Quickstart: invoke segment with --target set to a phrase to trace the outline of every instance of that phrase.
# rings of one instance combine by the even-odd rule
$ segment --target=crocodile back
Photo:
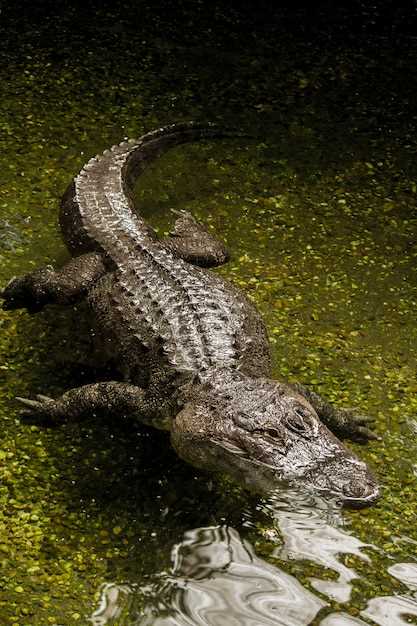
[[[150,162],[169,147],[202,137],[222,135],[223,131],[213,128],[194,125],[180,125],[154,131],[136,141],[125,142],[90,160],[76,178],[74,200],[85,241],[103,252],[115,268],[116,284],[113,290],[114,305],[129,333],[150,348],[159,344],[171,366],[181,371],[193,372],[201,377],[214,368],[237,368],[239,359],[235,341],[245,321],[242,304],[224,282],[216,280],[215,275],[175,257],[158,243],[143,218],[135,211],[131,198],[131,189],[136,178]]]

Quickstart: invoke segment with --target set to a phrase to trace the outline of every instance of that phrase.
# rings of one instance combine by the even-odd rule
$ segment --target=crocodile
[[[346,505],[361,506],[375,502],[380,490],[371,469],[340,441],[345,437],[364,441],[375,437],[368,417],[351,409],[335,407],[305,386],[272,379],[271,357],[266,328],[257,309],[240,289],[210,269],[228,261],[227,247],[189,213],[181,210],[169,236],[159,237],[134,206],[132,189],[136,180],[149,164],[170,148],[188,142],[233,136],[234,132],[221,129],[217,125],[188,122],[161,127],[135,140],[124,141],[89,160],[68,187],[61,201],[60,225],[71,259],[57,270],[51,264],[11,280],[1,293],[4,310],[24,308],[33,314],[49,304],[67,305],[85,299],[94,318],[94,330],[102,354],[116,365],[114,379],[88,384],[68,390],[56,399],[40,394],[32,398],[17,398],[24,405],[21,418],[51,425],[80,420],[95,415],[112,414],[170,432],[170,441],[180,457],[196,467],[229,474],[249,489],[265,492],[291,485],[334,498]]]

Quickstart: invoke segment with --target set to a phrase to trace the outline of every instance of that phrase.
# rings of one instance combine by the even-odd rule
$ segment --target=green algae
[[[189,10],[183,26],[169,24],[162,12],[146,23],[148,31],[132,25],[103,10],[97,13],[97,31],[87,26],[71,41],[67,28],[76,21],[76,13],[52,32],[50,48],[38,43],[49,23],[36,23],[25,37],[11,30],[16,46],[1,44],[8,71],[1,70],[0,128],[0,283],[47,262],[60,263],[67,257],[57,229],[57,205],[66,186],[88,157],[122,139],[170,121],[193,118],[227,120],[257,131],[259,140],[235,140],[176,149],[147,171],[137,191],[137,202],[161,233],[169,229],[169,208],[187,209],[225,239],[234,255],[222,272],[250,294],[266,320],[274,350],[276,375],[304,382],[342,406],[356,405],[376,418],[381,441],[353,448],[374,468],[383,486],[383,499],[370,509],[343,514],[352,534],[377,547],[368,563],[346,554],[342,558],[359,573],[350,603],[330,605],[356,616],[375,595],[392,595],[405,590],[386,570],[390,563],[415,561],[417,463],[416,420],[416,299],[415,254],[417,172],[411,158],[412,129],[407,118],[407,89],[396,75],[402,65],[411,67],[412,54],[397,58],[387,44],[377,59],[370,49],[314,42],[307,52],[304,42],[288,33],[276,53],[276,40],[268,31],[250,35],[251,43],[243,52],[235,14],[216,13],[217,33],[206,29],[204,44],[192,27],[186,47],[177,32],[205,19]],[[87,327],[80,332],[82,306],[76,312],[53,308],[33,317],[24,312],[0,313],[0,411],[2,423],[0,450],[0,621],[8,625],[83,624],[96,606],[100,584],[110,580],[138,583],[138,606],[150,601],[148,587],[155,572],[168,569],[171,549],[188,527],[230,523],[255,545],[258,553],[287,570],[308,586],[310,576],[333,577],[334,573],[308,561],[279,561],[271,553],[281,539],[268,516],[253,510],[251,499],[238,488],[197,473],[174,457],[165,436],[124,424],[95,422],[48,431],[20,424],[13,397],[43,392],[53,395],[89,380]],[[218,54],[222,59],[224,73],[218,73]],[[107,32],[107,50],[99,33]],[[388,96],[396,94],[397,109]],[[385,79],[376,77],[382,67]],[[164,38],[156,36],[163,26]]]

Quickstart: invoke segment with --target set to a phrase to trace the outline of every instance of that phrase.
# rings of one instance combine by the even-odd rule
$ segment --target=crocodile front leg
[[[101,253],[91,252],[72,259],[57,271],[49,265],[17,278],[12,279],[6,287],[0,294],[0,298],[4,299],[3,309],[8,310],[20,308],[25,308],[32,313],[40,311],[45,305],[54,303],[69,304],[83,297],[91,286],[107,271]]]
[[[361,442],[379,438],[368,426],[375,420],[371,417],[363,415],[353,408],[343,408],[335,407],[319,395],[306,387],[298,383],[287,385],[292,389],[305,398],[313,407],[317,413],[320,419],[333,433],[342,438],[348,438],[352,440]]]
[[[223,243],[209,232],[206,227],[198,223],[192,215],[185,211],[180,211],[172,210],[181,217],[176,220],[174,230],[170,233],[170,237],[160,241],[161,245],[177,256],[185,260],[190,263],[203,267],[214,267],[226,263],[229,258],[229,254]]]
[[[67,422],[77,422],[100,413],[136,419],[142,423],[162,428],[164,427],[157,421],[158,415],[155,403],[144,390],[132,384],[115,381],[109,381],[90,384],[69,390],[57,399],[53,399],[43,395],[37,395],[36,399],[16,398],[25,407],[22,413],[23,421],[48,426],[55,426]]]

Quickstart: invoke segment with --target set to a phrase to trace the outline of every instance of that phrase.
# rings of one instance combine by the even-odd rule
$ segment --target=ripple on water
[[[134,622],[135,626],[250,626],[307,626],[326,603],[307,590],[292,576],[258,558],[250,544],[242,540],[235,529],[224,526],[192,529],[186,533],[182,542],[173,548],[173,574],[162,576],[158,605],[150,607],[146,615]],[[95,626],[101,626],[109,622],[101,619],[106,608],[108,616],[111,597],[118,599],[114,586],[103,587],[100,606],[91,618]],[[123,593],[119,593],[119,600],[123,600]]]
[[[151,600],[140,617],[132,608],[138,587],[111,583],[102,587],[99,605],[89,621],[95,626],[109,626],[114,623],[135,626],[299,626],[308,625],[327,603],[307,590],[291,575],[257,557],[252,546],[240,537],[236,530],[226,525],[192,529],[185,533],[182,541],[172,549],[172,574],[159,574],[155,586],[139,590]],[[349,553],[369,562],[369,556],[362,552],[363,548],[371,546],[358,540],[340,527],[344,523],[340,508],[328,502],[292,493],[270,499],[264,506],[278,527],[283,543],[275,549],[274,556],[280,558],[308,560],[337,572],[340,578],[336,581],[310,578],[313,587],[330,598],[344,603],[350,599],[351,582],[358,574],[339,561],[339,554]],[[360,615],[380,626],[404,626],[408,615],[417,616],[417,562],[392,564],[387,571],[409,588],[413,595],[383,596],[370,599]],[[359,626],[366,623],[341,611],[324,617],[321,626]],[[131,615],[123,620],[126,611]]]
[[[371,599],[368,603],[366,609],[361,612],[362,616],[371,620],[380,626],[403,626],[410,623],[405,616],[410,616],[417,617],[417,600],[411,597],[401,596],[384,596]]]
[[[387,570],[390,575],[398,579],[404,584],[411,590],[417,590],[417,563],[413,562],[409,563],[398,563],[391,566]]]
[[[283,540],[282,544],[274,550],[273,555],[280,559],[287,559],[308,560],[326,568],[335,571],[338,575],[338,581],[315,578],[310,578],[311,585],[319,592],[338,602],[346,602],[350,599],[352,588],[351,581],[358,577],[355,570],[344,565],[340,559],[340,554],[351,554],[369,563],[370,559],[362,550],[374,546],[362,542],[341,528],[344,522],[339,505],[316,497],[307,498],[297,492],[284,496],[278,496],[270,500],[266,507],[277,523]]]
[[[406,616],[417,616],[417,594],[415,593],[409,596],[404,595],[394,596],[384,596],[373,598],[368,602],[366,609],[360,613],[365,617],[371,619],[380,626],[402,626],[410,622],[406,620]],[[390,575],[398,579],[412,591],[416,592],[417,588],[417,563],[412,562],[408,563],[398,563],[391,566],[387,570]]]
[[[130,595],[134,589],[134,586],[111,583],[104,583],[100,590],[100,597],[98,606],[88,621],[94,626],[105,626],[111,624],[113,620],[118,619],[121,615],[122,612],[130,600]]]

